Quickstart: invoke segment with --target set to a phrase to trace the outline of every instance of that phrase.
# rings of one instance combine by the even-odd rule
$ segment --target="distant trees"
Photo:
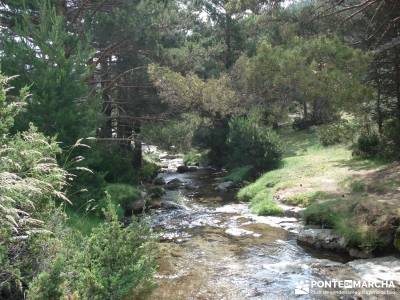
[[[322,37],[307,39],[295,38],[290,44],[272,47],[267,41],[262,42],[257,49],[256,55],[249,58],[244,57],[239,60],[233,70],[235,78],[243,97],[251,98],[256,104],[265,109],[273,120],[281,119],[291,106],[293,111],[295,105],[299,105],[304,119],[311,121],[311,124],[321,124],[333,120],[337,114],[343,111],[353,111],[363,103],[368,97],[369,90],[363,83],[369,62],[369,55],[347,46],[337,38]]]
[[[374,60],[369,69],[369,77],[371,84],[375,89],[375,100],[370,102],[369,111],[369,115],[376,123],[383,143],[387,145],[392,153],[400,147],[400,62],[400,2],[395,0],[337,1],[325,0],[316,12],[316,16],[322,19],[327,16],[335,16],[340,19],[341,26],[346,29],[344,33],[346,37],[352,40],[358,47],[372,51]]]

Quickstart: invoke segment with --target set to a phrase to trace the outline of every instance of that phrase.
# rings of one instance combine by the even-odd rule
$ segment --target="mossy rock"
[[[153,183],[156,185],[165,185],[166,183],[163,177],[157,177],[155,178]]]
[[[157,186],[152,188],[149,190],[150,197],[153,199],[157,199],[160,198],[165,194],[165,190],[161,187]]]
[[[397,228],[394,239],[394,246],[396,250],[400,252],[400,227],[398,228]]]

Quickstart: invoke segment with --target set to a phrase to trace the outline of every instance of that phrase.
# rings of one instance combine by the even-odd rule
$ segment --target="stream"
[[[396,280],[396,289],[392,291],[397,293],[400,280],[400,264],[393,264],[393,257],[351,261],[346,257],[305,248],[296,243],[296,234],[303,226],[297,218],[256,216],[249,211],[248,204],[236,202],[234,196],[237,191],[218,191],[214,188],[224,174],[211,169],[201,169],[181,174],[176,172],[176,167],[182,164],[182,158],[164,154],[161,158],[164,168],[160,176],[167,182],[177,178],[184,184],[175,190],[167,190],[162,200],[178,202],[182,209],[158,209],[151,212],[151,223],[160,240],[159,269],[156,278],[158,286],[152,294],[151,299],[308,299],[400,299],[400,294],[395,295],[373,296],[364,295],[355,297],[347,295],[328,294],[324,295],[307,294],[295,296],[295,288],[303,287],[313,280],[376,280],[381,279]],[[335,288],[334,292],[341,291]]]

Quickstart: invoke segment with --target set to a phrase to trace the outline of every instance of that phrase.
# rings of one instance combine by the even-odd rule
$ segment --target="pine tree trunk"
[[[303,100],[303,110],[304,114],[303,117],[306,121],[308,118],[308,111],[307,104],[306,100]]]
[[[396,48],[395,51],[395,83],[396,89],[397,107],[397,117],[399,124],[400,122],[400,59],[399,50],[398,52]]]
[[[225,59],[225,66],[227,69],[231,67],[233,59],[232,43],[231,39],[232,31],[231,33],[232,27],[232,17],[228,14],[227,13],[225,20],[226,24],[225,25],[225,44],[226,48]]]
[[[132,166],[136,169],[141,169],[143,160],[142,155],[142,142],[140,132],[141,134],[141,125],[140,121],[135,121],[134,128],[134,145],[132,162]]]
[[[110,92],[106,90],[106,83],[109,78],[109,74],[104,70],[107,70],[110,59],[109,57],[106,57],[101,65],[100,69],[103,74],[100,78],[99,78],[101,82],[102,96],[103,103],[102,104],[102,112],[105,116],[105,122],[100,129],[100,130],[99,134],[101,138],[111,138],[112,136],[112,121],[111,116],[112,108],[111,97],[108,93]]]
[[[378,129],[380,136],[382,133],[382,118],[381,99],[381,83],[379,78],[379,74],[376,75],[378,75],[376,80],[377,86],[377,98],[376,107],[377,121]]]

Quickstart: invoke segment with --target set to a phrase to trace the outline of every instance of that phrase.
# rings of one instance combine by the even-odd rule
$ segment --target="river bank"
[[[152,295],[151,299],[291,299],[295,297],[294,290],[304,282],[330,280],[366,280],[375,281],[384,279],[395,280],[398,288],[400,283],[400,264],[398,259],[394,257],[352,260],[346,255],[302,246],[297,241],[298,234],[303,228],[301,221],[293,216],[259,216],[252,213],[248,203],[238,203],[234,197],[236,191],[221,192],[216,189],[224,174],[211,169],[204,169],[183,173],[176,173],[177,168],[181,163],[181,157],[163,155],[160,160],[163,165],[161,176],[166,184],[178,178],[182,183],[178,188],[167,190],[162,199],[176,202],[180,205],[180,209],[170,209],[160,208],[152,211],[151,222],[160,239],[159,268],[157,276],[158,287]],[[337,295],[320,295],[317,299],[337,299]],[[309,295],[297,296],[304,299],[313,298]],[[386,299],[396,299],[396,295],[388,295]],[[376,299],[371,296],[363,296],[363,299]]]

